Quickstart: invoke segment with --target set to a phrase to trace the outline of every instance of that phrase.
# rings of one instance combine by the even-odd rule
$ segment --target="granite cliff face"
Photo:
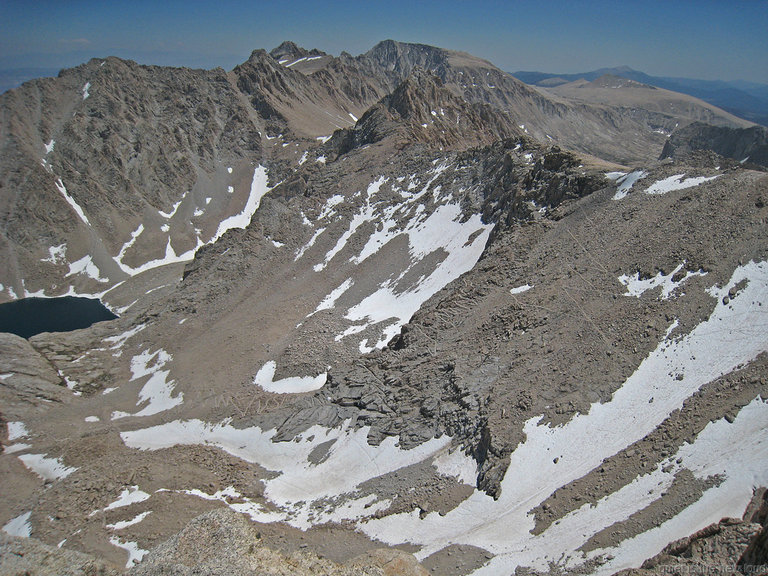
[[[695,122],[674,132],[665,144],[660,157],[661,159],[686,155],[696,151],[709,150],[727,158],[758,166],[768,167],[768,129],[758,126],[747,128],[731,128],[711,125]]]
[[[307,573],[510,574],[520,569],[608,574],[639,566],[669,545],[729,516],[745,519],[722,531],[731,557],[754,554],[753,491],[768,482],[766,382],[768,259],[765,227],[768,175],[710,150],[693,150],[656,162],[665,139],[657,126],[690,123],[690,116],[547,96],[472,55],[385,40],[361,56],[332,56],[287,42],[270,52],[258,50],[232,72],[155,68],[108,58],[31,83],[1,96],[2,295],[7,299],[38,293],[95,293],[121,317],[76,332],[0,337],[1,527],[30,558],[85,553],[143,574],[158,574],[209,549],[211,574],[237,556],[242,574],[258,567],[280,573],[286,563]],[[422,565],[404,553],[375,551],[383,546],[406,546]],[[232,521],[223,507],[250,519]]]

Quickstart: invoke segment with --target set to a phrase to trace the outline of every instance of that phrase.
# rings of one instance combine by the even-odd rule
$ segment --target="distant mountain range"
[[[745,81],[714,81],[675,77],[662,77],[652,76],[625,66],[611,68],[603,68],[589,72],[570,74],[558,74],[529,71],[512,72],[513,76],[528,84],[549,87],[555,86],[581,79],[591,81],[607,74],[611,74],[669,90],[691,95],[723,109],[737,116],[762,125],[768,125],[768,85]]]

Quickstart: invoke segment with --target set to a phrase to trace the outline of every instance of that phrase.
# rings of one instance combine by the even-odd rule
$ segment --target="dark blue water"
[[[11,302],[0,304],[0,332],[10,332],[26,338],[44,332],[64,332],[88,327],[96,322],[118,318],[111,312],[97,299],[78,297],[66,296],[55,298],[27,298]]]

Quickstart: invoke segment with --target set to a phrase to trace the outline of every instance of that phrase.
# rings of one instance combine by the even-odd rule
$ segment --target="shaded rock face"
[[[739,570],[744,574],[754,573],[760,570],[765,571],[768,564],[768,492],[764,488],[757,490],[754,498],[752,504],[745,515],[744,520],[761,526],[757,534],[755,534],[742,554],[738,561]]]
[[[97,61],[3,97],[9,130],[4,149],[21,167],[3,168],[0,200],[13,233],[4,246],[13,265],[0,271],[4,299],[46,289],[98,291],[120,318],[77,331],[22,339],[0,334],[0,477],[0,527],[107,559],[140,573],[194,573],[200,563],[211,573],[424,573],[421,565],[406,553],[377,548],[400,545],[435,573],[456,574],[559,570],[611,573],[633,565],[725,516],[740,516],[752,496],[750,483],[764,484],[768,344],[764,305],[768,305],[767,174],[706,151],[626,169],[607,160],[657,158],[657,114],[548,98],[472,55],[387,41],[363,55],[334,57],[286,43],[269,53],[260,49],[230,73],[142,67],[118,60]],[[722,524],[666,551],[681,559],[722,548],[736,562],[757,531],[758,515]],[[19,234],[21,214],[31,219],[45,246]],[[34,201],[23,175],[45,187],[34,210],[21,208]]]
[[[707,125],[702,123],[694,123],[675,131],[665,144],[660,157],[661,159],[681,156],[694,151],[705,150],[710,150],[724,157],[751,164],[768,167],[768,129],[758,126],[747,128],[733,128]]]

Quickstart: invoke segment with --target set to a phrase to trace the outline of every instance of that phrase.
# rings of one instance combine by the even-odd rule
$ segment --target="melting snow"
[[[296,254],[294,261],[296,261],[303,256],[306,250],[313,246],[317,239],[325,230],[325,228],[318,228],[310,239],[307,244],[302,247]]]
[[[653,289],[658,286],[662,287],[661,300],[667,300],[682,283],[686,282],[689,278],[697,276],[704,276],[707,272],[700,271],[692,272],[687,270],[685,276],[676,282],[672,278],[681,271],[685,263],[677,266],[671,273],[664,275],[660,272],[652,278],[641,280],[639,278],[640,273],[638,272],[632,277],[625,275],[620,276],[618,279],[620,283],[627,287],[626,296],[634,296],[639,298],[645,292]]]
[[[609,555],[616,558],[600,568],[599,574],[611,574],[623,569],[640,565],[651,554],[658,553],[671,541],[717,522],[724,517],[739,517],[747,506],[754,488],[765,485],[768,480],[768,471],[764,464],[768,459],[768,403],[758,397],[742,409],[732,423],[723,418],[707,425],[692,444],[684,444],[677,453],[658,465],[653,475],[648,475],[656,485],[647,481],[648,488],[654,488],[654,497],[672,483],[675,473],[680,469],[690,469],[696,478],[703,479],[717,475],[724,480],[720,485],[708,489],[701,498],[679,514],[656,528],[624,541],[614,548],[594,551],[592,555]],[[632,494],[623,500],[631,502]]]
[[[240,213],[229,217],[220,223],[216,232],[209,242],[212,243],[216,241],[225,233],[229,230],[235,228],[243,228],[247,227],[260,204],[262,197],[272,189],[268,187],[268,177],[266,168],[258,164],[254,171],[250,192],[246,205]]]
[[[174,380],[167,381],[170,370],[162,370],[168,362],[172,361],[172,356],[161,348],[151,354],[148,349],[131,359],[131,366],[132,375],[131,382],[145,376],[150,376],[140,391],[137,406],[147,402],[146,407],[134,414],[116,411],[112,415],[113,420],[129,416],[149,416],[172,408],[183,403],[183,395],[180,391],[176,396],[172,396],[174,388]]]
[[[178,256],[172,246],[170,235],[166,245],[165,257],[146,262],[135,268],[128,266],[115,258],[116,262],[124,272],[132,276],[137,275],[151,269],[170,264],[185,262],[192,259],[199,248],[204,245],[201,239],[198,237],[196,246]]]
[[[145,519],[152,511],[146,511],[139,514],[131,520],[119,521],[113,524],[107,524],[106,527],[115,530],[121,530],[125,528],[139,523]]]
[[[53,458],[49,457],[44,454],[23,454],[18,456],[25,466],[46,481],[51,482],[64,478],[77,470],[78,468],[65,466],[59,458]]]
[[[607,402],[593,404],[588,413],[578,414],[565,424],[555,427],[541,423],[541,415],[524,423],[524,441],[513,451],[498,501],[479,491],[442,516],[435,511],[422,517],[418,510],[375,519],[376,510],[384,509],[389,502],[357,493],[360,483],[430,458],[440,472],[471,483],[476,470],[474,462],[459,451],[448,453],[449,437],[435,438],[410,451],[399,450],[396,438],[387,438],[378,446],[367,445],[368,427],[355,430],[349,421],[334,430],[315,425],[291,442],[273,443],[274,430],[265,432],[257,427],[238,429],[226,422],[213,425],[198,420],[173,422],[141,430],[121,432],[121,438],[128,447],[155,450],[177,445],[201,444],[218,447],[235,456],[277,472],[276,477],[266,480],[264,496],[280,510],[266,514],[253,507],[252,517],[266,521],[283,520],[302,529],[331,520],[357,520],[357,529],[388,544],[410,543],[422,547],[416,555],[422,559],[452,544],[474,545],[495,555],[475,575],[512,574],[519,565],[547,571],[550,562],[571,569],[600,554],[610,553],[610,563],[596,570],[607,574],[638,563],[670,542],[723,517],[740,515],[752,495],[752,486],[768,483],[768,404],[758,398],[742,410],[731,425],[724,420],[709,424],[691,445],[685,445],[659,466],[594,504],[586,504],[535,536],[533,510],[559,488],[582,477],[608,458],[650,433],[705,384],[751,361],[768,347],[768,316],[760,307],[768,298],[768,262],[750,263],[736,269],[727,285],[710,289],[717,302],[710,316],[682,338],[665,337]],[[580,549],[595,533],[626,519],[658,498],[675,473],[686,468],[702,479],[720,473],[723,483],[706,491],[702,498],[659,527],[620,544],[616,548],[584,554]],[[745,279],[748,284],[726,305],[722,297]],[[313,464],[310,456],[321,446],[330,446],[320,462]]]
[[[21,443],[13,443],[15,444],[8,445],[4,447],[4,454],[10,454],[22,451],[27,449],[31,447],[31,444]]]
[[[254,520],[268,522],[283,520],[303,530],[315,524],[368,517],[389,506],[389,500],[380,500],[374,495],[362,497],[357,493],[359,485],[371,479],[441,454],[451,441],[449,437],[434,438],[413,449],[403,450],[398,447],[399,438],[387,437],[376,447],[367,443],[368,427],[356,428],[347,420],[341,427],[330,429],[316,425],[301,434],[292,442],[272,442],[275,430],[263,431],[257,427],[238,429],[226,423],[208,424],[198,420],[171,422],[150,428],[120,433],[127,447],[156,450],[173,446],[198,444],[218,447],[238,458],[256,463],[278,474],[265,481],[264,497],[280,507],[280,513],[269,512],[261,517],[255,509],[249,512]],[[321,462],[313,463],[310,458],[318,446],[331,444]]]
[[[380,177],[370,184],[367,189],[367,202],[353,218],[348,228],[337,241],[336,245],[329,251],[326,254],[323,262],[314,266],[314,270],[319,272],[324,269],[337,253],[341,251],[346,245],[348,241],[360,226],[364,223],[375,219],[376,213],[375,207],[371,205],[370,198],[377,194],[382,185],[388,179]],[[326,209],[331,208],[345,199],[343,196],[334,196],[326,202],[326,207],[321,215],[321,219],[326,216]],[[331,203],[335,198],[341,198],[334,203],[336,204]]]
[[[443,517],[433,512],[421,520],[417,512],[370,520],[358,527],[367,534],[388,543],[408,542],[423,546],[417,557],[423,558],[453,543],[479,546],[497,555],[474,574],[510,574],[520,565],[547,571],[549,562],[579,564],[586,559],[578,549],[597,532],[643,508],[645,501],[623,498],[621,490],[636,491],[636,487],[625,487],[596,507],[587,504],[538,535],[533,535],[534,519],[530,512],[555,490],[583,476],[603,461],[651,432],[701,386],[751,360],[768,348],[768,316],[759,307],[768,297],[768,263],[750,263],[735,270],[729,284],[712,292],[719,298],[712,315],[685,336],[672,340],[665,338],[606,404],[593,404],[588,414],[579,414],[562,426],[539,424],[541,417],[532,418],[524,426],[525,439],[512,454],[499,501],[477,492]],[[760,401],[754,406],[760,417],[745,411],[747,426],[744,454],[734,454],[732,458],[711,458],[711,444],[697,453],[700,459],[682,463],[698,475],[725,471],[731,489],[707,491],[704,498],[667,523],[674,527],[657,540],[659,547],[725,515],[740,515],[752,495],[753,471],[766,461],[768,406]],[[719,297],[745,278],[749,284],[726,306]],[[633,554],[630,544],[610,551],[619,567]],[[722,434],[719,452],[734,446],[725,423],[719,423]],[[639,538],[658,538],[649,532]],[[643,548],[647,556],[655,553],[649,548]],[[767,476],[764,465],[759,474]]]
[[[644,191],[648,194],[664,194],[669,192],[697,186],[705,182],[713,180],[721,175],[717,175],[710,177],[695,177],[683,179],[686,174],[678,174],[656,182]]]
[[[74,262],[69,264],[69,271],[64,277],[69,277],[78,274],[82,274],[91,278],[101,283],[105,283],[109,282],[109,279],[100,277],[100,271],[93,261],[91,255],[87,255],[82,258]]]
[[[123,507],[129,506],[133,504],[145,501],[150,498],[151,495],[139,489],[138,485],[134,485],[122,490],[117,499],[101,509],[91,512],[90,517],[100,512],[103,512]]]
[[[451,450],[447,450],[442,454],[438,455],[433,461],[433,464],[440,474],[446,477],[453,477],[462,483],[473,487],[476,485],[478,473],[477,464],[474,459],[467,457],[458,447]]]
[[[302,57],[298,59],[291,63],[286,65],[286,67],[290,67],[294,65],[303,61],[307,60],[307,57]]]
[[[29,522],[31,511],[22,514],[14,518],[4,525],[2,529],[4,532],[12,536],[21,537],[30,537],[31,533],[31,526]]]
[[[7,423],[8,433],[8,440],[13,441],[22,438],[27,437],[29,433],[24,423],[16,421],[12,421]]]
[[[86,82],[82,89],[82,94],[83,100],[87,99],[89,96],[89,90],[91,86],[90,82]]]
[[[639,180],[647,176],[646,172],[637,170],[624,176],[620,176],[616,180],[620,185],[617,189],[613,199],[618,200],[622,199],[627,196],[627,195],[635,183]]]
[[[131,239],[122,246],[120,251],[114,259],[119,266],[123,269],[122,259],[124,258],[126,251],[132,247],[138,238],[143,232],[144,228],[143,224],[139,224],[138,228],[133,232],[131,234]]]
[[[130,568],[139,563],[149,551],[140,548],[136,542],[129,542],[131,541],[123,542],[118,537],[114,536],[109,539],[110,543],[117,547],[121,548],[127,551],[129,555],[129,558],[125,566],[126,568]]]
[[[61,179],[57,179],[55,182],[56,187],[63,196],[67,202],[86,225],[90,226],[90,223],[83,210],[77,203],[68,193]]]
[[[67,247],[65,242],[62,245],[49,247],[49,257],[40,260],[43,262],[48,262],[54,264],[61,264],[65,261],[66,257],[66,253]]]
[[[284,514],[277,512],[270,512],[259,504],[254,502],[249,498],[241,494],[232,486],[211,494],[206,493],[198,489],[184,490],[179,491],[179,492],[206,500],[213,501],[219,501],[223,503],[233,510],[237,512],[249,515],[254,521],[267,522],[276,522],[284,519]]]
[[[321,310],[333,309],[338,298],[342,295],[353,285],[353,281],[351,279],[347,279],[338,287],[332,291],[329,295],[324,298],[311,315]]]
[[[49,154],[54,150],[55,142],[52,138],[48,144],[44,144],[45,148],[45,152],[47,156]]]
[[[420,280],[418,284],[404,291],[397,290],[397,281],[387,281],[375,292],[347,311],[345,318],[356,324],[363,322],[369,326],[390,320],[389,324],[383,329],[375,348],[382,348],[429,298],[449,283],[473,268],[485,247],[493,225],[483,225],[480,215],[474,214],[462,223],[462,210],[459,204],[439,205],[433,213],[420,222],[411,221],[407,230],[412,264],[402,273],[401,278],[417,263],[430,253],[440,250],[447,254],[430,274]],[[360,350],[372,350],[365,339],[360,344]]]
[[[528,284],[526,284],[510,289],[510,293],[514,295],[522,293],[527,291],[534,287]]]
[[[180,200],[173,204],[172,208],[170,212],[166,213],[162,211],[158,211],[159,215],[166,219],[171,219],[176,213],[179,207],[189,192],[185,192],[182,196]]]
[[[261,387],[263,390],[274,393],[299,393],[308,392],[320,389],[325,385],[327,378],[327,373],[322,373],[314,377],[291,377],[285,378],[275,381],[273,380],[276,370],[276,363],[273,361],[268,361],[258,372],[254,378],[253,383]]]

